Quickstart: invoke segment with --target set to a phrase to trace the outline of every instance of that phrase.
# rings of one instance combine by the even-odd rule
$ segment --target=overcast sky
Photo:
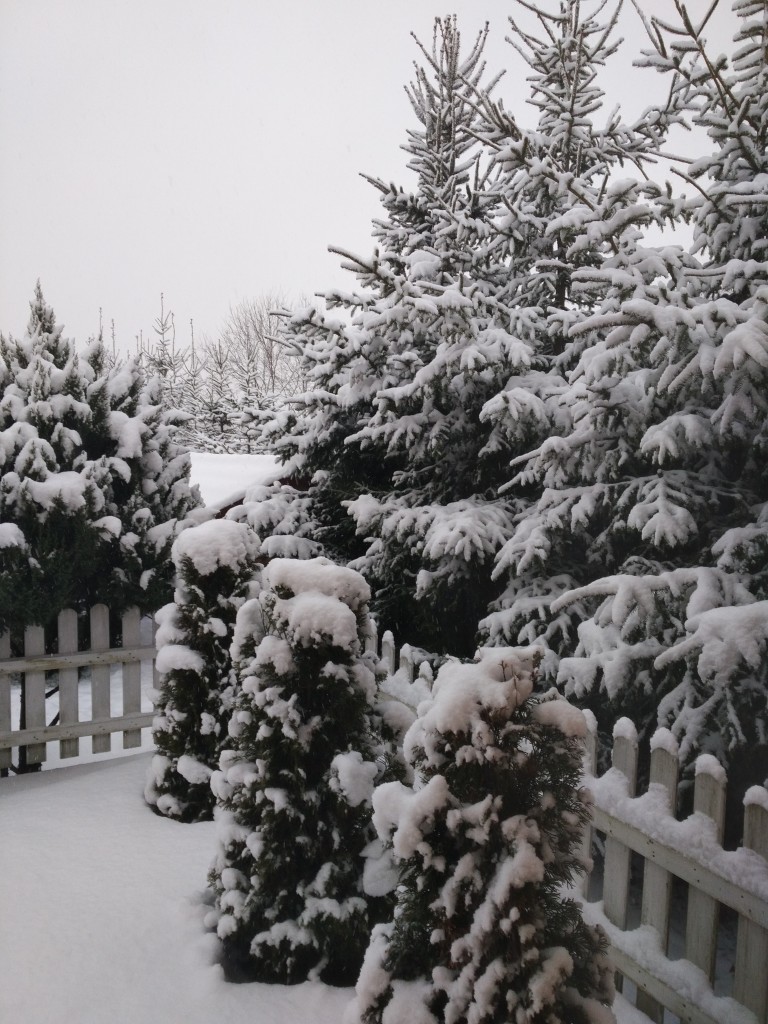
[[[371,218],[379,212],[374,190],[358,175],[363,172],[407,185],[406,156],[399,148],[414,120],[403,90],[418,54],[410,31],[429,43],[434,16],[455,10],[467,45],[486,19],[491,23],[488,70],[509,69],[500,91],[509,109],[524,117],[525,71],[504,38],[514,0],[464,0],[436,6],[429,0],[117,0],[0,0],[0,331],[21,334],[28,316],[28,301],[38,277],[68,335],[83,340],[97,331],[101,306],[106,336],[114,318],[118,344],[131,347],[140,330],[149,335],[164,291],[166,308],[174,310],[179,340],[187,342],[191,317],[197,334],[215,334],[230,304],[274,290],[291,297],[353,283],[327,245],[369,253]],[[629,63],[645,37],[632,10],[621,15],[627,45],[605,81],[612,104],[620,101],[626,117],[638,116],[656,87],[652,73],[630,70]],[[715,50],[728,49],[733,17],[724,8],[709,29]],[[645,0],[645,9],[670,15],[671,0]],[[690,11],[704,11],[710,0],[688,0]]]

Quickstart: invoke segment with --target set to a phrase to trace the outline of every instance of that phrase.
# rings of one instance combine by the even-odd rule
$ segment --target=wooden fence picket
[[[131,662],[122,664],[122,712],[124,716],[131,714],[139,713],[141,709],[141,662]],[[122,641],[125,648],[139,647],[141,641],[140,634],[141,617],[138,608],[134,607],[125,612],[122,617]],[[141,729],[133,729],[123,732],[123,749],[139,747],[141,743]]]
[[[594,776],[597,772],[597,724],[594,714],[587,710],[584,714],[587,722],[587,732],[584,744],[584,774]],[[590,822],[583,830],[579,851],[579,859],[586,864],[591,865],[594,830]],[[582,895],[586,897],[589,889],[591,868],[589,868],[580,875],[577,887]]]
[[[641,912],[641,924],[653,926],[659,935],[662,951],[666,954],[668,943],[672,877],[669,871],[649,859],[645,858]],[[665,794],[670,816],[674,818],[677,798],[678,772],[678,750],[676,742],[668,730],[659,730],[652,740],[650,775],[650,786],[661,786]],[[657,1024],[662,1024],[664,1016],[664,1006],[641,989],[637,998],[637,1007]]]
[[[407,682],[412,683],[414,679],[414,661],[412,651],[409,645],[404,645],[401,649],[399,659],[399,670],[405,675]]]
[[[364,649],[366,653],[371,653],[376,654],[378,651],[378,640],[377,627],[375,621],[369,618],[367,622],[367,629],[365,635]]]
[[[79,722],[79,673],[77,667],[63,667],[58,670],[59,685],[60,724],[69,725]],[[77,613],[72,609],[65,609],[58,615],[58,654],[75,654],[78,649],[78,622]],[[79,756],[79,737],[60,740],[60,755],[62,759]]]
[[[383,634],[381,642],[381,659],[388,674],[392,675],[395,671],[395,658],[396,654],[394,637],[391,631],[387,630]]]
[[[735,970],[733,994],[735,999],[752,1010],[760,1022],[768,1021],[768,929],[740,915],[738,925]],[[744,833],[743,844],[746,849],[753,850],[768,861],[768,795],[762,787],[755,787],[745,796]]]
[[[703,971],[713,983],[714,979],[720,904],[715,899],[695,887],[690,886],[688,896],[685,947],[686,958]],[[704,755],[697,760],[694,790],[694,813],[702,815],[713,822],[715,836],[719,844],[723,841],[726,802],[726,774],[715,758],[710,755]]]
[[[10,673],[0,671],[0,732],[10,732],[12,723],[11,714],[11,704]],[[0,660],[7,660],[10,656],[10,634],[6,631],[0,635]],[[10,749],[0,749],[0,775],[6,774],[12,763],[12,753]]]
[[[21,726],[29,729],[44,728],[46,724],[45,707],[46,671],[36,670],[25,673],[22,707],[24,719]],[[25,657],[32,657],[45,654],[45,640],[43,626],[27,626],[24,635],[24,649]],[[22,760],[25,765],[38,765],[46,759],[46,746],[44,742],[27,745]]]
[[[630,876],[630,849],[614,837],[606,837],[604,874],[605,872],[605,892],[604,903],[606,916],[611,923],[622,929],[626,929],[628,917]],[[627,781],[627,792],[629,796],[635,796],[636,786],[638,753],[637,734],[634,725],[627,719],[620,719],[614,732],[613,767],[622,772]]]
[[[94,664],[91,669],[92,715],[93,720],[105,720],[111,718],[111,703],[110,686],[111,668],[109,664]],[[110,648],[109,611],[106,605],[99,604],[92,607],[90,614],[91,636],[91,650],[98,652],[106,651]],[[107,733],[92,736],[92,750],[94,754],[110,751],[111,747],[111,735]]]

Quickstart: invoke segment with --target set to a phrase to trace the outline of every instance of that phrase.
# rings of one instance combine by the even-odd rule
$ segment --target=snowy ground
[[[143,778],[150,756],[145,753],[97,764],[78,765],[36,775],[0,780],[0,1021],[41,1024],[339,1024],[352,992],[309,983],[294,987],[228,984],[216,962],[217,940],[203,929],[206,874],[215,849],[214,824],[183,825],[154,815],[142,800]],[[621,1001],[617,1007],[620,1024],[648,1024],[647,1019]]]
[[[245,489],[253,484],[265,482],[278,472],[278,466],[272,455],[267,455],[192,453],[191,458],[191,483],[199,485],[202,497],[208,506],[222,507],[242,496]]]
[[[311,983],[295,987],[228,984],[215,960],[217,941],[202,928],[204,883],[214,847],[213,824],[182,825],[155,816],[142,801],[143,779],[150,755],[142,754],[122,759],[0,781],[0,965],[0,1020],[42,1024],[303,1024],[337,1024],[351,993]]]

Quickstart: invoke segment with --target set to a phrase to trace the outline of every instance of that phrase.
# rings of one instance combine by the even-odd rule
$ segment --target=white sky
[[[418,52],[409,32],[430,43],[434,16],[455,10],[467,44],[487,18],[491,23],[488,70],[509,69],[500,90],[508,108],[524,118],[524,69],[504,37],[515,0],[458,0],[438,6],[424,0],[83,0],[0,0],[0,331],[22,333],[37,277],[67,334],[82,340],[97,331],[102,306],[106,337],[113,318],[119,345],[130,347],[140,330],[149,335],[164,291],[166,309],[174,310],[179,341],[187,342],[191,317],[197,334],[215,334],[231,303],[275,290],[294,297],[353,282],[326,248],[330,244],[364,253],[371,251],[370,220],[379,213],[375,190],[358,176],[361,171],[407,185],[406,156],[399,148],[415,121],[403,91]],[[606,79],[610,104],[620,101],[626,117],[637,116],[652,96],[657,76],[628,67],[645,37],[633,10],[621,15],[627,45]],[[724,8],[708,30],[715,50],[729,49],[733,16]],[[671,16],[672,0],[645,0],[645,9]],[[687,0],[691,12],[704,12],[710,0]]]

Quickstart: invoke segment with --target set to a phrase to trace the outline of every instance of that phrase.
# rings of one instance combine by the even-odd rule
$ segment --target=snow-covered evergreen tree
[[[531,66],[532,100],[541,113],[536,130],[522,130],[484,83],[481,35],[465,59],[460,57],[460,40],[454,19],[438,21],[432,50],[421,49],[425,61],[409,93],[418,122],[405,145],[418,180],[412,195],[378,182],[386,214],[373,228],[379,246],[372,260],[348,259],[362,286],[358,293],[328,295],[328,305],[346,313],[336,321],[315,311],[298,315],[288,324],[288,337],[305,341],[307,374],[315,389],[273,426],[277,449],[314,478],[308,497],[320,541],[367,576],[374,589],[374,609],[399,634],[436,649],[468,653],[474,649],[476,624],[492,599],[501,616],[487,625],[489,634],[515,640],[533,617],[542,617],[554,645],[574,640],[574,616],[549,617],[549,603],[578,580],[579,545],[575,541],[557,572],[507,579],[508,552],[492,574],[494,560],[541,491],[532,475],[510,482],[507,466],[553,435],[566,436],[573,430],[564,376],[585,344],[568,333],[599,301],[578,275],[613,259],[614,271],[622,266],[624,242],[640,224],[662,221],[671,208],[653,184],[638,185],[632,194],[609,188],[610,177],[628,160],[642,167],[659,150],[669,118],[626,126],[616,113],[597,126],[603,96],[594,82],[598,69],[615,54],[615,15],[603,22],[575,0],[566,0],[555,13],[527,4],[541,23],[538,36],[512,22],[514,41]]]
[[[189,455],[175,443],[167,420],[133,360],[109,371],[100,340],[80,354],[64,335],[38,284],[25,337],[18,339],[0,337],[0,468],[0,516],[3,522],[3,543],[0,547],[0,618],[3,626],[47,622],[68,604],[81,609],[102,600],[117,611],[133,604],[153,612],[164,601],[172,572],[168,556],[179,523],[199,505],[199,496],[189,488]]]
[[[489,565],[510,523],[509,501],[482,496],[492,485],[504,460],[504,450],[485,444],[492,429],[479,421],[479,410],[489,396],[503,386],[515,366],[527,368],[531,358],[527,342],[513,333],[498,291],[505,279],[505,267],[494,256],[491,223],[497,203],[477,139],[477,94],[484,81],[484,31],[464,56],[455,19],[437,20],[432,48],[421,47],[422,64],[408,93],[417,121],[405,144],[417,180],[412,192],[370,178],[380,193],[384,214],[372,226],[377,248],[371,260],[346,255],[345,266],[357,274],[358,291],[326,295],[327,314],[313,309],[296,314],[287,324],[286,339],[301,345],[309,388],[297,412],[285,411],[272,430],[277,451],[301,472],[313,476],[310,501],[320,540],[331,553],[363,571],[373,584],[376,610],[392,629],[428,644],[446,645],[445,617],[452,616],[449,644],[472,649],[476,619],[489,598]]]
[[[589,810],[580,784],[584,714],[563,700],[533,697],[538,649],[485,648],[474,665],[450,661],[439,670],[431,700],[425,703],[405,739],[405,754],[415,774],[412,788],[395,781],[378,787],[374,795],[374,821],[380,836],[390,840],[400,872],[394,921],[375,928],[345,1024],[376,1024],[391,1020],[410,1020],[424,1024],[484,1022],[527,1024],[581,1024],[613,1021],[611,971],[600,932],[584,924],[578,905],[561,891],[581,868],[577,850]]]
[[[297,560],[275,559],[264,570],[262,592],[243,606],[238,615],[233,655],[242,689],[230,725],[230,749],[224,751],[211,783],[220,804],[220,851],[209,877],[215,893],[215,920],[230,970],[266,981],[293,983],[313,975],[333,984],[351,984],[357,976],[371,926],[390,910],[379,896],[368,896],[363,888],[364,851],[373,838],[370,801],[374,783],[383,766],[375,763],[381,747],[375,736],[376,663],[363,650],[370,590],[359,574],[323,559]]]
[[[543,30],[537,35],[511,20],[514,41],[531,68],[532,102],[540,110],[538,129],[515,136],[504,109],[486,103],[487,137],[506,173],[504,191],[509,212],[504,229],[511,232],[511,259],[514,267],[522,257],[519,299],[536,311],[539,348],[549,352],[555,372],[540,392],[543,402],[537,441],[513,445],[512,471],[502,491],[523,496],[515,527],[497,557],[494,574],[508,584],[482,627],[486,636],[499,643],[545,640],[547,651],[541,670],[550,681],[556,678],[559,655],[572,653],[583,609],[576,603],[552,614],[551,602],[598,573],[616,556],[616,536],[603,530],[603,498],[623,464],[636,417],[641,415],[617,374],[601,397],[603,423],[590,433],[581,402],[586,387],[578,356],[597,341],[605,288],[615,285],[631,295],[641,291],[651,300],[655,278],[676,274],[686,257],[678,248],[643,248],[642,233],[648,225],[661,226],[681,215],[674,200],[648,176],[675,113],[663,111],[628,126],[615,111],[600,124],[604,97],[596,82],[599,69],[616,55],[615,13],[604,21],[582,4],[569,0],[552,12],[537,4],[530,5]],[[519,406],[502,393],[487,404],[484,412],[510,440],[520,435]],[[581,471],[588,486],[565,488],[570,476]],[[577,447],[585,437],[595,445],[588,459]],[[626,164],[641,171],[635,178],[627,177]]]
[[[228,728],[237,686],[230,654],[236,614],[254,586],[259,541],[247,525],[223,520],[213,520],[183,531],[173,546],[172,555],[178,578],[173,602],[157,612],[157,669],[160,674],[160,688],[153,725],[153,736],[157,750],[147,774],[145,798],[161,814],[187,822],[211,818],[215,802],[209,781],[222,749],[229,745]]]
[[[568,395],[575,427],[568,438],[541,446],[523,470],[546,488],[535,512],[522,523],[502,556],[518,575],[535,565],[540,573],[562,565],[562,551],[578,540],[587,571],[554,603],[554,615],[575,612],[580,621],[577,646],[560,665],[560,685],[593,707],[606,731],[619,714],[631,716],[646,735],[662,724],[674,730],[688,765],[701,750],[744,766],[737,753],[749,748],[754,782],[768,767],[768,723],[765,708],[768,625],[765,583],[767,331],[766,232],[766,4],[740,1],[734,8],[741,19],[733,64],[708,57],[701,30],[679,4],[680,29],[670,36],[662,24],[648,23],[655,48],[645,60],[673,78],[668,117],[684,118],[707,131],[713,151],[688,168],[694,229],[693,254],[632,244],[623,248],[624,266],[583,274],[583,283],[599,297],[596,315],[575,329],[588,339]],[[620,182],[612,187],[633,201],[638,186]]]

